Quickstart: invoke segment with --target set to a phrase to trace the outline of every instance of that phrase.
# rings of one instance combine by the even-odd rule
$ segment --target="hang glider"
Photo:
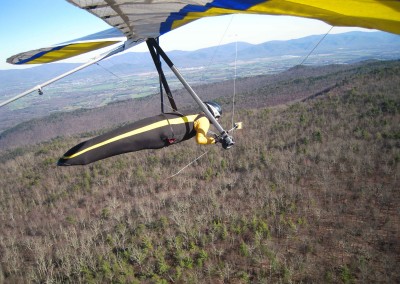
[[[164,88],[170,101],[172,108],[176,109],[161,67],[158,56],[161,56],[220,133],[222,137],[233,144],[233,140],[211,114],[201,100],[181,75],[178,70],[163,51],[155,39],[177,28],[201,18],[232,14],[252,14],[285,15],[316,19],[323,21],[333,26],[354,26],[380,30],[393,33],[400,34],[400,0],[348,0],[344,1],[330,0],[211,0],[191,0],[187,1],[171,0],[66,0],[72,4],[91,13],[109,24],[113,28],[84,38],[50,47],[21,53],[11,57],[6,61],[12,64],[38,64],[54,62],[75,56],[121,42],[120,46],[67,73],[61,75],[0,104],[1,107],[36,90],[41,93],[43,87],[101,60],[132,47],[142,42],[146,42],[158,71]]]

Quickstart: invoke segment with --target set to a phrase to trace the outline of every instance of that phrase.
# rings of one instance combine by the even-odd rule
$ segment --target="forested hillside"
[[[400,130],[400,61],[368,63],[343,70],[332,67],[331,72],[313,69],[314,75],[301,76],[297,67],[278,77],[261,78],[266,81],[249,91],[245,88],[237,94],[236,121],[243,121],[245,129],[235,132],[236,145],[228,152],[217,146],[198,146],[192,140],[157,151],[145,151],[118,156],[83,167],[56,167],[56,161],[69,147],[94,133],[55,138],[43,143],[0,152],[0,208],[0,283],[195,283],[400,283],[400,277]],[[205,155],[176,176],[170,177],[203,153]],[[228,111],[221,122],[230,125],[231,115]],[[218,99],[228,107],[230,95]]]

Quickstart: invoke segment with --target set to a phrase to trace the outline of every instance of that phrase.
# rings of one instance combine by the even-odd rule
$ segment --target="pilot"
[[[120,128],[80,143],[69,150],[58,161],[58,166],[84,165],[92,163],[99,160],[124,153],[137,151],[145,149],[159,149],[196,137],[197,144],[214,144],[220,141],[226,149],[223,140],[218,135],[210,136],[206,135],[210,126],[210,122],[204,113],[186,115],[176,112],[172,113],[165,113],[140,120]],[[217,121],[222,113],[221,106],[215,102],[203,102]]]

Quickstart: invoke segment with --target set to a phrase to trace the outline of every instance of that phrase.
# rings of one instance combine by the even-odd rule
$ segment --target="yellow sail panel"
[[[390,0],[357,0],[335,1],[299,0],[286,1],[278,0],[270,0],[250,8],[249,11],[257,13],[263,13],[279,15],[285,14],[286,15],[303,17],[321,20],[333,26],[354,26],[381,30],[390,32],[400,34],[400,1]]]
[[[23,64],[36,64],[49,63],[54,62],[72,57],[86,53],[95,50],[117,43],[121,41],[96,41],[92,42],[86,42],[76,43],[61,45],[54,47],[40,49],[23,53],[21,53],[7,59],[7,62],[20,65]]]
[[[400,0],[394,0],[267,0],[212,0],[208,1],[200,0],[184,1],[174,0],[152,1],[124,0],[113,0],[111,5],[107,0],[88,1],[82,0],[66,0],[69,2],[99,17],[112,26],[117,28],[129,39],[135,40],[139,39],[154,38],[197,19],[205,17],[239,13],[250,13],[274,15],[285,15],[303,17],[320,20],[335,26],[354,26],[375,29],[400,34]]]
[[[193,13],[187,9],[188,13],[179,19],[174,20],[171,26],[171,30],[186,24],[200,18],[207,17],[238,13],[243,14],[259,14],[295,16],[321,20],[334,26],[352,26],[375,29],[400,34],[400,1],[386,0],[352,0],[340,1],[294,0],[290,1],[278,0],[271,0],[267,1],[257,1],[260,2],[244,9],[239,4],[236,8],[232,2],[225,6],[221,4],[214,8],[212,3],[208,9],[201,11],[194,9]],[[243,1],[231,1],[234,2],[245,2]]]

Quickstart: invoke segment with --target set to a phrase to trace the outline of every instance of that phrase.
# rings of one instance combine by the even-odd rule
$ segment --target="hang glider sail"
[[[97,34],[85,39],[80,39],[69,43],[19,54],[10,58],[6,61],[13,64],[39,64],[57,61],[81,54],[126,40],[131,47],[150,38],[156,38],[172,30],[201,18],[239,13],[295,16],[321,20],[333,26],[354,26],[380,30],[400,34],[400,0],[348,0],[344,1],[330,0],[293,0],[289,1],[281,0],[221,0],[207,1],[203,0],[181,1],[170,0],[156,1],[130,0],[66,0],[69,2],[89,12],[105,21],[115,28]],[[124,36],[122,40],[111,39],[117,36]]]
[[[26,64],[38,64],[49,63],[69,58],[105,47],[118,43],[125,39],[121,31],[115,28],[112,28],[107,30],[84,37],[50,47],[24,52],[13,56],[7,59],[8,63],[19,65]]]
[[[399,33],[399,18],[400,1],[396,0],[348,0],[344,1],[330,0],[248,0],[178,1],[128,1],[124,0],[102,1],[67,0],[77,6],[86,10],[121,30],[129,39],[136,39],[142,37],[156,37],[176,28],[200,18],[238,13],[244,13],[278,15],[286,15],[318,19],[335,26],[356,26],[383,30],[394,33]]]

